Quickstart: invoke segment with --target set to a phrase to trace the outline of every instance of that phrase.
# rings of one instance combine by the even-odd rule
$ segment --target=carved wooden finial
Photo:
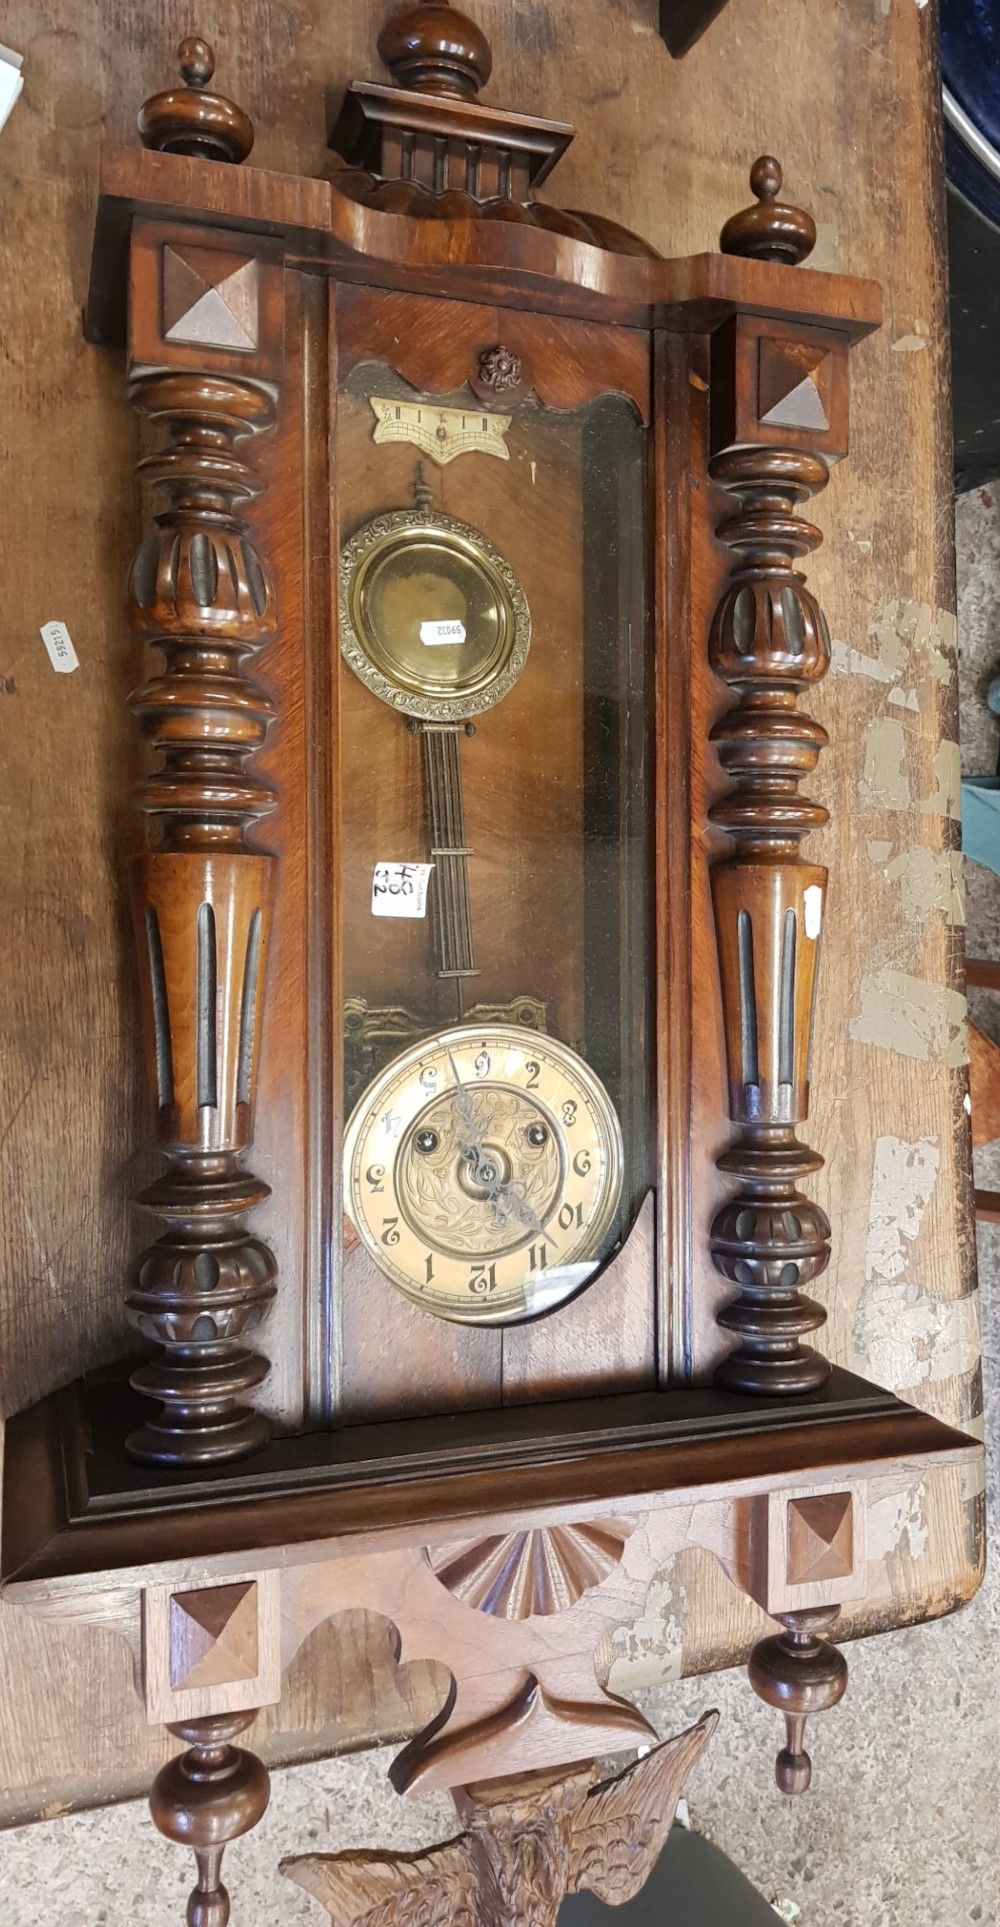
[[[817,239],[815,223],[806,211],[778,200],[783,178],[781,166],[774,157],[763,155],[754,162],[750,175],[750,185],[758,203],[740,211],[726,222],[720,234],[720,251],[787,265],[797,265],[812,252]]]
[[[225,96],[206,91],[215,71],[214,49],[200,36],[188,36],[180,42],[176,54],[184,86],[155,94],[144,103],[136,120],[144,147],[235,164],[245,161],[253,146],[254,130],[249,115]]]
[[[187,1927],[226,1927],[230,1917],[230,1897],[220,1877],[225,1846],[255,1826],[267,1808],[270,1792],[269,1775],[259,1758],[229,1742],[255,1720],[255,1711],[199,1717],[167,1727],[170,1732],[189,1742],[188,1750],[170,1761],[157,1775],[150,1794],[150,1811],[156,1826],[167,1838],[194,1850],[198,1873],[197,1883],[189,1898],[186,1915]]]
[[[474,99],[492,73],[492,55],[489,42],[478,25],[446,0],[424,0],[389,19],[378,37],[378,51],[397,86],[426,93]]]
[[[785,1715],[787,1744],[777,1755],[775,1772],[778,1788],[789,1797],[808,1790],[813,1765],[803,1743],[807,1716],[833,1708],[845,1694],[848,1677],[847,1662],[837,1647],[824,1637],[839,1615],[839,1607],[821,1607],[778,1616],[785,1632],[760,1641],[752,1650],[748,1670],[751,1685],[759,1697]]]

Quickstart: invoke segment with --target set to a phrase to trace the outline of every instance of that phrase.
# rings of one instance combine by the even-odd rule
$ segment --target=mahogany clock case
[[[725,841],[704,829],[709,801],[726,787],[699,744],[720,701],[703,652],[677,640],[706,633],[727,572],[700,494],[685,478],[707,460],[709,348],[700,304],[678,310],[685,332],[657,331],[643,280],[661,265],[640,257],[602,257],[638,280],[637,299],[510,276],[499,305],[494,272],[455,266],[432,297],[422,289],[443,270],[379,260],[380,285],[335,242],[328,273],[286,251],[280,270],[269,238],[259,270],[261,334],[255,357],[197,344],[204,369],[279,378],[277,417],[250,451],[264,489],[252,510],[254,542],[272,579],[279,638],[261,660],[277,719],[258,762],[278,803],[252,833],[275,856],[278,882],[262,980],[251,1167],[271,1185],[267,1244],[280,1253],[280,1287],[266,1327],[271,1374],[258,1397],[283,1428],[405,1416],[708,1377],[726,1345],[713,1316],[727,1293],[698,1231],[719,1188],[706,1149],[725,1139],[725,1091],[708,1076],[723,1054],[707,857]],[[358,1009],[401,1011],[430,1030],[447,1020],[453,986],[435,977],[432,922],[372,919],[368,884],[375,862],[427,853],[419,743],[343,662],[337,629],[339,551],[372,514],[409,506],[418,451],[375,441],[370,395],[386,387],[449,405],[473,397],[481,357],[498,342],[520,362],[522,399],[499,396],[512,421],[508,463],[475,452],[422,472],[435,504],[488,534],[524,584],[534,632],[523,675],[462,746],[478,975],[466,1001],[491,1008],[537,998],[554,1035],[586,1052],[621,1108],[629,1166],[620,1232],[631,1229],[644,1196],[654,1191],[656,1255],[644,1228],[611,1269],[550,1320],[504,1330],[456,1328],[413,1308],[371,1260],[342,1214],[341,1149],[346,1105],[365,1085],[349,1023]],[[176,223],[177,195],[204,194],[204,165],[153,154],[121,157],[127,167],[170,169],[168,224],[137,220],[132,238],[132,340],[142,360],[192,353],[162,341],[158,263],[171,249],[208,278],[242,269],[252,233]],[[89,332],[106,333],[101,298],[122,194],[105,195]],[[773,270],[793,296],[796,326],[820,304],[822,276]],[[833,338],[838,344],[873,323],[875,294],[860,321],[853,287]],[[524,237],[495,222],[489,237],[502,252]],[[763,274],[762,265],[706,256],[738,275]],[[324,183],[281,183],[323,202]],[[224,185],[253,177],[215,168]]]
[[[798,268],[816,233],[765,156],[753,169],[756,204],[726,224],[720,252],[665,260],[620,227],[530,199],[571,131],[413,89],[355,85],[338,126],[349,167],[320,182],[247,169],[245,117],[190,84],[185,111],[229,156],[156,150],[176,97],[143,110],[152,148],[105,155],[87,329],[91,343],[126,346],[151,519],[130,579],[129,620],[152,651],[133,709],[156,757],[137,800],[161,829],[135,863],[133,892],[150,1089],[165,1169],[142,1199],[167,1226],[134,1263],[129,1314],[158,1349],[125,1386],[113,1374],[41,1400],[6,1426],[4,1594],[50,1616],[98,1617],[134,1643],[150,1720],[210,1722],[278,1700],[282,1668],[310,1628],[356,1604],[418,1629],[452,1671],[456,1696],[400,1764],[401,1782],[443,1785],[589,1757],[642,1718],[604,1690],[594,1653],[669,1555],[697,1547],[786,1630],[755,1650],[754,1688],[790,1720],[779,1780],[791,1792],[808,1783],[801,1720],[843,1693],[846,1665],[824,1637],[837,1613],[865,1625],[867,1510],[923,1474],[957,1482],[982,1454],[976,1442],[831,1364],[810,1344],[825,1316],[806,1289],[826,1266],[831,1227],[809,1194],[809,1034],[827,873],[799,849],[827,815],[799,791],[829,744],[804,703],[829,666],[830,638],[803,561],[821,538],[804,510],[847,452],[850,349],[881,320],[874,284]],[[430,1316],[394,1286],[370,1252],[342,1182],[344,1128],[393,1064],[475,1009],[584,1061],[613,1104],[623,1147],[619,1217],[601,1226],[600,1274],[548,1316],[501,1328]],[[414,721],[368,674],[385,643],[358,613],[355,570],[378,522],[403,515],[433,532],[472,531],[478,570],[503,584],[517,676],[439,750],[444,783]],[[189,1689],[163,1630],[178,1603],[233,1589],[254,1619],[258,1672]],[[467,1597],[467,1563],[500,1538],[562,1543],[572,1545],[566,1597],[497,1606]],[[375,436],[395,403],[508,424],[506,460],[482,445],[441,464],[418,440]],[[370,894],[379,865],[433,859],[446,918],[373,919]],[[474,1138],[461,1151],[492,1206],[510,1199]],[[461,772],[462,835],[440,837],[434,812]],[[970,1563],[956,1557],[955,1604]]]
[[[131,152],[106,157],[88,325],[92,341],[119,340],[127,259],[131,286],[129,332],[140,406],[144,367],[196,365],[221,384],[247,380],[278,397],[272,425],[254,437],[252,537],[272,585],[278,639],[265,658],[272,728],[261,761],[267,781],[246,806],[251,819],[279,803],[252,836],[275,857],[279,881],[253,1046],[257,1104],[251,1162],[271,1183],[267,1232],[281,1259],[264,1402],[284,1430],[654,1388],[709,1376],[728,1344],[715,1320],[733,1286],[712,1262],[703,1233],[721,1189],[709,1151],[727,1139],[724,1051],[708,868],[727,840],[705,824],[727,782],[706,741],[726,702],[703,647],[728,571],[705,474],[711,450],[747,433],[742,370],[770,327],[789,341],[793,367],[824,370],[819,426],[754,425],[763,446],[818,441],[835,461],[846,449],[846,350],[880,315],[874,286],[728,254],[662,263],[627,236],[617,254],[514,223],[468,223],[459,250],[441,223],[384,216],[326,183],[263,176],[174,154]],[[403,506],[416,474],[410,446],[375,443],[374,390],[479,406],[481,361],[499,345],[518,369],[509,464],[473,452],[432,473],[431,498],[488,528],[525,577],[536,630],[524,677],[469,744],[484,860],[472,883],[490,952],[476,998],[539,996],[550,1005],[560,1035],[593,1051],[624,1113],[629,1162],[621,1252],[592,1287],[547,1320],[506,1331],[457,1327],[420,1313],[389,1285],[342,1220],[340,1148],[346,1078],[344,1016],[356,999],[442,1016],[425,923],[400,924],[374,948],[362,879],[379,858],[419,841],[418,759],[405,728],[341,663],[336,622],[339,548],[372,511]],[[254,346],[185,341],[165,279],[178,260],[195,288],[227,286],[256,263]],[[144,629],[154,638],[165,617],[132,591]],[[154,1088],[158,1045],[154,987],[146,1004]]]

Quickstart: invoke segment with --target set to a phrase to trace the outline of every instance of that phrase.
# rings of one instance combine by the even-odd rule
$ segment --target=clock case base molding
[[[567,1401],[277,1438],[245,1466],[189,1475],[141,1468],[121,1446],[139,1401],[122,1379],[84,1381],[7,1423],[2,1564],[4,1597],[40,1617],[113,1627],[131,1642],[149,1719],[174,1726],[276,1703],[283,1672],[311,1630],[337,1613],[361,1608],[384,1616],[395,1628],[399,1661],[435,1660],[449,1683],[438,1715],[398,1756],[391,1774],[399,1792],[422,1791],[563,1765],[650,1739],[645,1716],[602,1686],[614,1632],[641,1614],[650,1580],[673,1555],[695,1545],[715,1556],[731,1581],[784,1626],[777,1660],[763,1641],[756,1688],[789,1718],[790,1745],[779,1758],[779,1783],[792,1791],[809,1782],[802,1736],[805,1714],[835,1703],[847,1679],[843,1660],[825,1641],[842,1604],[863,1601],[867,1585],[866,1523],[870,1508],[931,1471],[978,1461],[977,1443],[854,1376],[835,1369],[822,1387],[803,1397],[751,1400],[705,1388]]]
[[[908,1484],[919,1468],[979,1462],[979,1443],[852,1374],[836,1368],[822,1387],[803,1397],[745,1398],[706,1387],[585,1398],[278,1436],[245,1464],[186,1474],[143,1467],[123,1452],[122,1441],[143,1403],[122,1375],[91,1377],[45,1399],[6,1423],[1,1580],[6,1598],[29,1599],[48,1588],[53,1599],[88,1579],[150,1566],[183,1568],[186,1562],[291,1552],[327,1540],[380,1545],[396,1532],[408,1541],[457,1532],[504,1515],[526,1522],[537,1507],[694,1503],[695,1496],[733,1499],[752,1484],[837,1486],[864,1479],[872,1466],[900,1468]]]

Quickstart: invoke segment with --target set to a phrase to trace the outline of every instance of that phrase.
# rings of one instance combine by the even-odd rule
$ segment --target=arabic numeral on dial
[[[582,1203],[577,1203],[575,1206],[568,1202],[560,1208],[557,1221],[561,1229],[567,1230],[572,1227],[583,1228],[583,1210]]]
[[[529,1271],[543,1270],[547,1267],[548,1248],[546,1242],[537,1245],[531,1244],[529,1252]]]
[[[484,1265],[473,1267],[470,1276],[468,1285],[469,1291],[478,1296],[487,1295],[496,1289],[497,1284],[496,1271],[496,1264],[492,1263],[488,1268]]]
[[[525,1067],[528,1074],[527,1081],[525,1088],[528,1090],[534,1090],[538,1088],[540,1069],[539,1063],[535,1060],[527,1060]]]
[[[383,1218],[383,1229],[381,1235],[382,1244],[392,1248],[400,1243],[400,1234],[398,1228],[399,1220],[397,1216]]]
[[[384,1193],[385,1166],[373,1163],[368,1168],[365,1174],[365,1180],[373,1194],[378,1195]]]
[[[566,1129],[571,1128],[575,1125],[578,1106],[576,1100],[566,1100],[562,1106],[562,1120]]]
[[[489,1051],[483,1050],[478,1053],[474,1061],[474,1069],[477,1077],[485,1077],[489,1075],[491,1068],[491,1057]]]
[[[586,1150],[581,1150],[573,1157],[572,1166],[573,1170],[578,1176],[585,1177],[590,1173],[592,1166],[592,1160],[590,1152]]]
[[[383,1116],[381,1121],[387,1136],[398,1137],[402,1123],[401,1115],[390,1108]]]
[[[420,1073],[419,1082],[424,1089],[430,1092],[436,1091],[438,1075],[437,1067],[427,1066]]]

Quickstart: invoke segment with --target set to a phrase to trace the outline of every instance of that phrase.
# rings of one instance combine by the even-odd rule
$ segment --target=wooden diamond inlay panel
[[[788,1502],[788,1539],[787,1576],[789,1584],[800,1585],[849,1577],[853,1570],[853,1500],[850,1491],[795,1499]]]
[[[825,345],[777,340],[762,335],[759,347],[758,382],[758,420],[769,425],[824,432],[830,427],[826,404],[830,357]]]
[[[162,322],[164,340],[247,353],[258,347],[258,265],[256,259],[240,259],[232,255],[168,245],[163,247]]]
[[[172,1595],[169,1604],[170,1679],[171,1690],[218,1686],[256,1678],[259,1670],[258,1639],[258,1587],[253,1580],[225,1586]]]

